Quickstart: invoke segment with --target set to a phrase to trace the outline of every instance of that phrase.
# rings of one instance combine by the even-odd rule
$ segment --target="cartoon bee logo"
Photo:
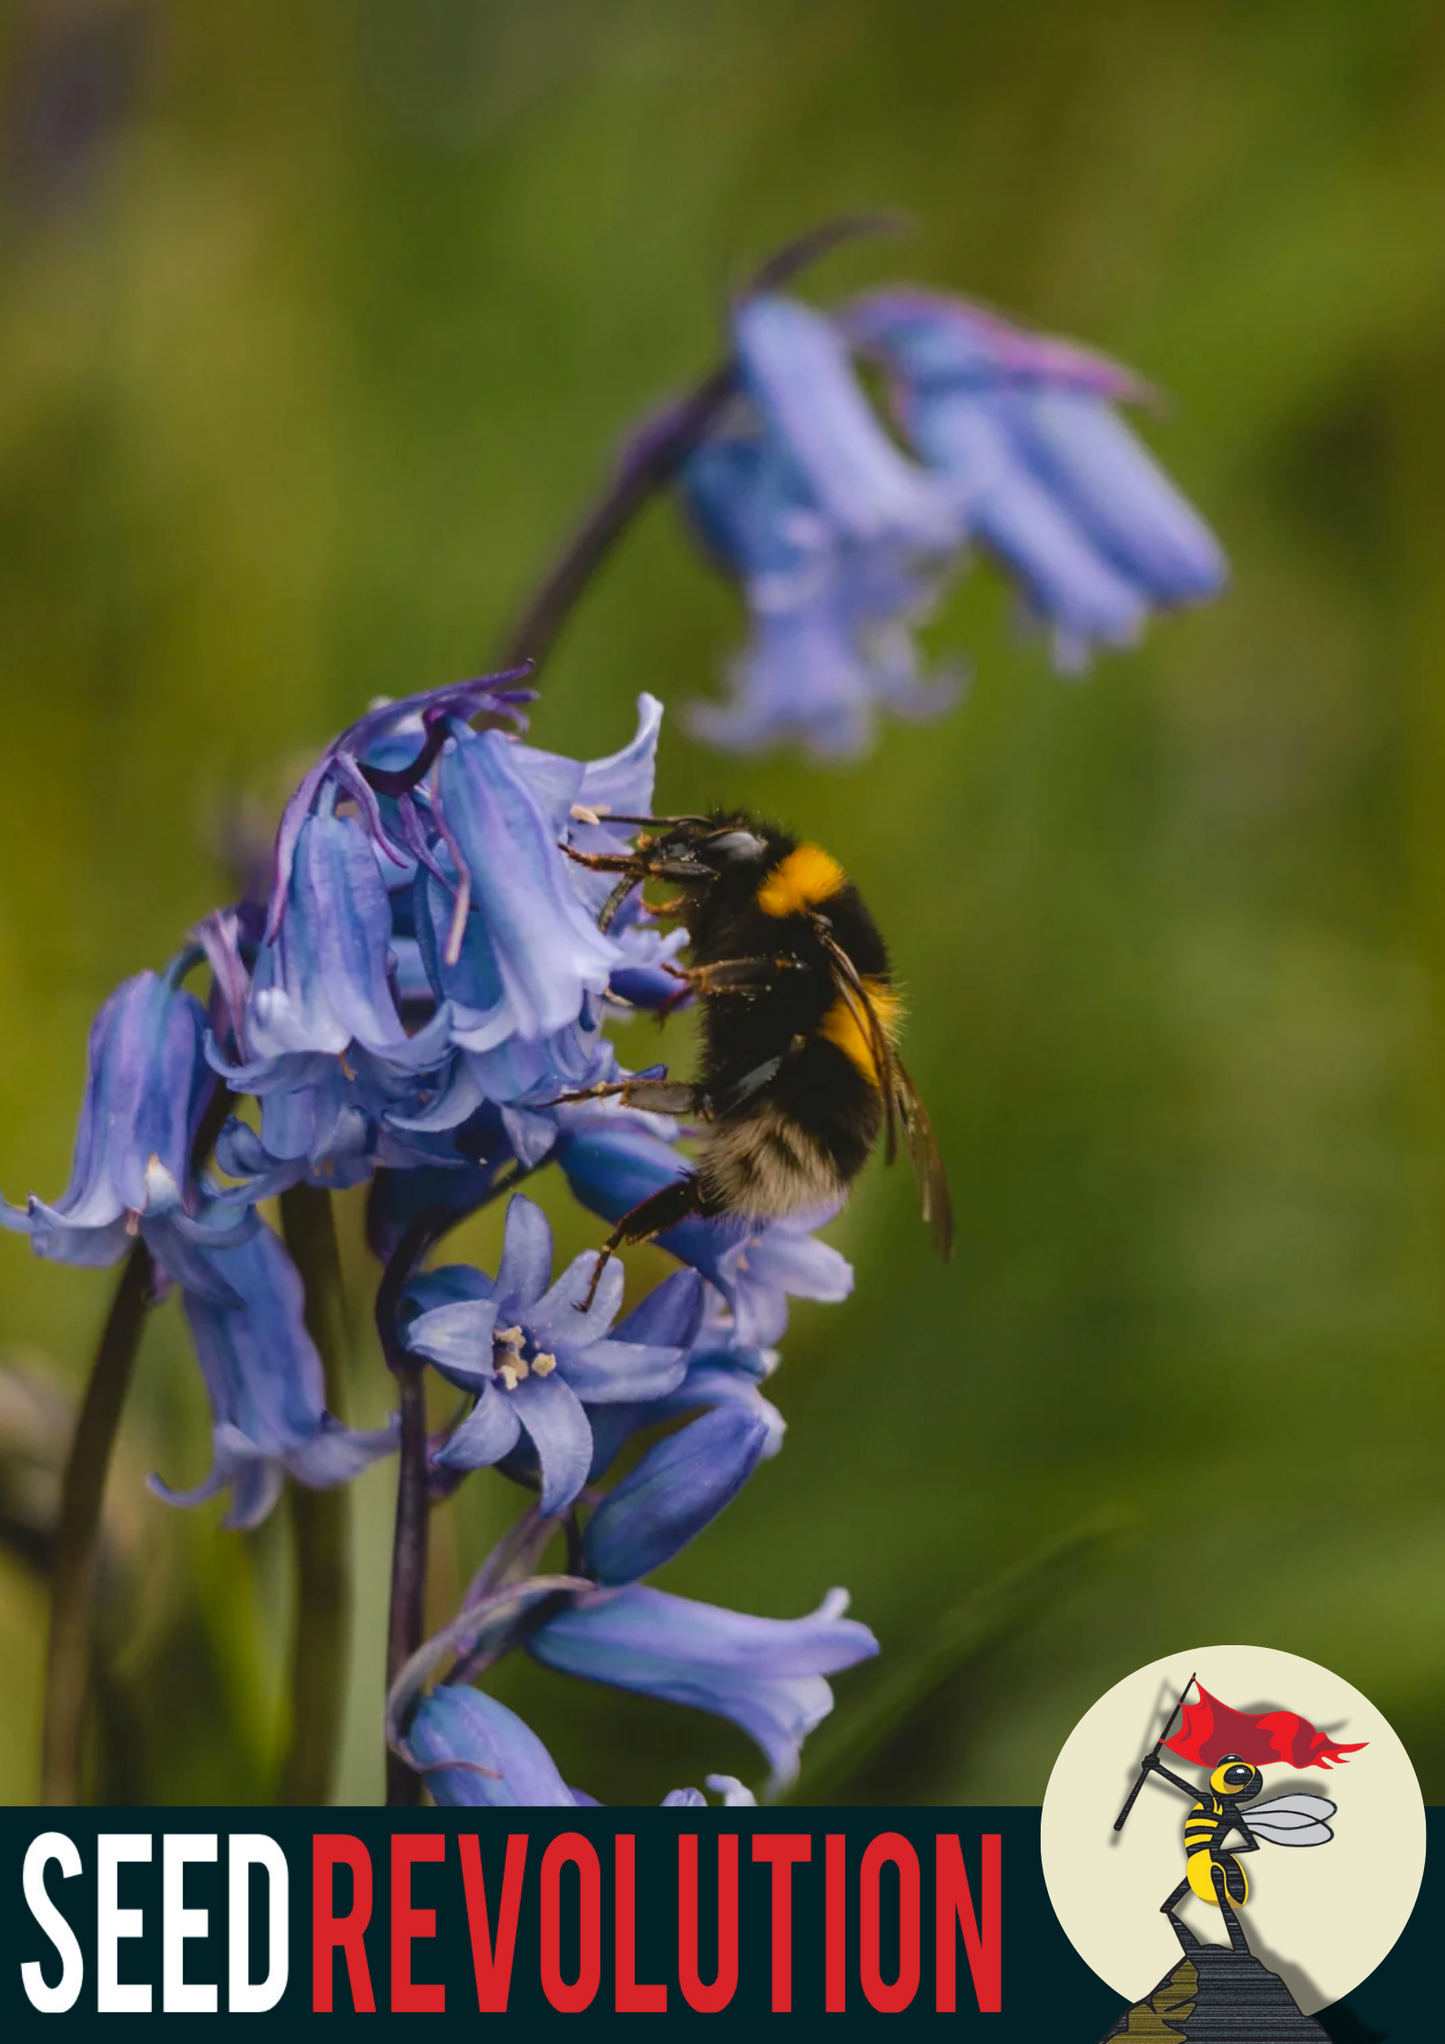
[[[1364,1744],[1339,1745],[1298,1714],[1280,1710],[1254,1715],[1235,1711],[1212,1696],[1192,1674],[1154,1748],[1140,1762],[1140,1773],[1113,1828],[1121,1831],[1145,1782],[1151,1775],[1180,1791],[1191,1803],[1183,1828],[1185,1875],[1160,1906],[1187,1954],[1199,1947],[1175,1912],[1190,1893],[1221,1911],[1232,1948],[1243,1953],[1250,1949],[1237,1913],[1248,1903],[1249,1881],[1239,1856],[1256,1851],[1261,1842],[1290,1847],[1326,1845],[1334,1838],[1329,1823],[1338,1807],[1326,1797],[1295,1792],[1260,1803],[1264,1764],[1287,1762],[1297,1768],[1337,1764]],[[1209,1769],[1206,1785],[1188,1781],[1166,1767],[1158,1757],[1164,1747]],[[1185,1723],[1176,1735],[1172,1728],[1182,1710]],[[1190,1688],[1198,1690],[1198,1702],[1187,1702]],[[1220,1750],[1232,1741],[1240,1750]]]

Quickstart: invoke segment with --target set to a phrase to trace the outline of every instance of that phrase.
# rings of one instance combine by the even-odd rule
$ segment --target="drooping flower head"
[[[213,1410],[213,1466],[207,1478],[195,1489],[178,1494],[154,1477],[152,1487],[172,1504],[196,1505],[230,1488],[234,1497],[226,1524],[252,1527],[267,1516],[278,1498],[286,1472],[310,1487],[325,1488],[348,1481],[373,1461],[396,1449],[395,1425],[368,1432],[349,1429],[325,1410],[321,1361],[304,1322],[303,1286],[285,1247],[264,1223],[244,1243],[206,1254],[214,1282],[204,1292],[184,1289],[183,1302]]]
[[[958,693],[954,677],[927,680],[913,640],[973,543],[996,558],[1018,585],[1028,613],[1051,631],[1056,662],[1066,672],[1084,665],[1094,645],[1130,643],[1152,611],[1217,595],[1227,570],[1215,538],[1118,415],[1117,405],[1149,395],[1135,376],[1072,343],[1033,333],[963,300],[897,288],[871,293],[829,316],[772,293],[748,299],[735,311],[732,342],[743,397],[683,463],[681,497],[705,550],[742,591],[750,621],[749,643],[729,668],[730,699],[695,707],[691,725],[705,740],[746,750],[793,738],[821,757],[847,757],[868,747],[880,708],[910,717],[937,714]],[[858,371],[868,365],[884,372],[892,417],[885,426]]]
[[[23,1210],[0,1204],[0,1224],[28,1235],[38,1256],[91,1267],[114,1264],[141,1235],[168,1276],[206,1288],[205,1248],[239,1240],[254,1225],[247,1218],[219,1211],[204,1201],[194,1176],[192,1151],[217,1082],[202,1053],[207,1018],[198,1001],[178,983],[185,956],[164,976],[148,970],[127,981],[107,999],[91,1029],[86,1090],[81,1112],[70,1185],[53,1206],[33,1195]]]

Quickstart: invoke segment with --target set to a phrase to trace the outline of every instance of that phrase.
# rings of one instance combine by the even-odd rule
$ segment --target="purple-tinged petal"
[[[496,1326],[498,1309],[494,1299],[448,1303],[418,1314],[406,1328],[405,1340],[408,1350],[431,1361],[446,1379],[463,1388],[478,1391],[493,1377],[493,1332]]]
[[[105,1002],[90,1032],[87,1081],[70,1184],[53,1206],[32,1197],[23,1218],[12,1208],[4,1224],[29,1232],[37,1255],[91,1266],[114,1261],[128,1249],[136,1225],[126,1217],[144,1217],[156,1189],[190,1185],[191,1152],[199,1122],[216,1083],[204,1059],[205,1013],[193,996],[151,971],[123,983]]]
[[[509,1394],[494,1384],[485,1389],[474,1411],[455,1429],[432,1459],[439,1465],[447,1468],[467,1470],[494,1465],[512,1451],[520,1439],[521,1423],[514,1401],[514,1394]]]
[[[502,1316],[517,1316],[544,1294],[550,1284],[553,1256],[553,1240],[550,1224],[540,1207],[520,1193],[510,1200],[505,1223],[502,1254],[493,1293]]]
[[[733,1720],[752,1736],[770,1761],[775,1787],[795,1778],[802,1740],[832,1708],[832,1692],[824,1677],[877,1653],[877,1643],[867,1628],[842,1616],[847,1598],[834,1591],[813,1615],[790,1621],[754,1617],[634,1585],[581,1601],[544,1625],[526,1641],[527,1651],[551,1668],[709,1711]]]
[[[1200,601],[1218,594],[1228,579],[1228,564],[1214,535],[1123,421],[1103,402],[1074,392],[1041,390],[1017,400],[1019,439],[1031,464],[1074,515],[1095,546],[1158,605]]]
[[[601,1501],[588,1523],[584,1544],[585,1569],[602,1585],[635,1582],[672,1558],[732,1501],[755,1469],[767,1438],[767,1427],[738,1405],[720,1405],[679,1432],[656,1443],[637,1466]]]
[[[470,879],[472,903],[462,950],[484,942],[498,990],[495,1006],[468,1023],[474,1049],[485,1049],[513,1034],[535,1042],[577,1020],[587,994],[600,995],[620,957],[619,948],[599,932],[575,893],[549,819],[510,756],[512,748],[497,732],[487,732],[450,743],[439,761],[438,782],[442,804]],[[449,989],[443,960],[443,985]]]
[[[246,1045],[249,1056],[273,1056],[288,1052],[344,1052],[353,1040],[379,1055],[406,1061],[418,1055],[399,1018],[388,977],[393,912],[372,841],[356,817],[338,815],[326,806],[306,819],[297,838],[287,914],[275,941],[264,944],[257,958],[246,1023]]]
[[[276,843],[272,893],[266,932],[268,941],[274,940],[284,913],[299,836],[340,755],[362,758],[389,734],[412,723],[417,727],[419,744],[429,724],[448,717],[470,717],[484,710],[521,724],[520,706],[533,692],[502,686],[514,676],[497,675],[426,691],[400,700],[377,705],[340,736],[305,777],[286,805]]]
[[[444,1684],[431,1691],[419,1704],[407,1730],[407,1746],[436,1803],[442,1807],[576,1807],[572,1792],[568,1790],[543,1744],[518,1716],[494,1699],[468,1687]]]
[[[560,1513],[573,1503],[587,1480],[592,1454],[591,1433],[584,1407],[557,1371],[544,1377],[532,1374],[506,1394],[533,1443],[541,1470],[540,1510],[545,1517]]]
[[[853,371],[846,341],[832,321],[797,301],[763,295],[745,302],[734,315],[734,339],[744,385],[803,473],[820,509],[836,529],[858,540],[876,540],[889,534],[922,546],[946,546],[954,537],[953,520],[945,498],[933,478],[902,455],[881,427]]]
[[[706,1302],[704,1284],[698,1272],[680,1269],[652,1289],[616,1329],[615,1341],[657,1348],[689,1349],[697,1339],[701,1329]]]
[[[662,1800],[661,1807],[707,1808],[707,1799],[702,1792],[694,1788],[686,1788],[669,1792]]]
[[[649,1402],[666,1396],[681,1384],[687,1367],[687,1356],[684,1348],[643,1345],[604,1339],[575,1351],[557,1346],[567,1384],[589,1405],[617,1403]]]
[[[852,345],[879,358],[914,383],[1039,385],[1088,393],[1115,401],[1151,402],[1155,394],[1135,372],[1075,342],[1019,327],[984,305],[915,287],[894,286],[855,298],[837,318]]]
[[[285,1457],[287,1469],[299,1480],[313,1488],[331,1488],[348,1482],[378,1460],[396,1451],[399,1441],[399,1421],[395,1415],[386,1427],[372,1430],[351,1429],[325,1412],[315,1435]]]
[[[590,1304],[585,1303],[595,1275],[597,1252],[582,1251],[545,1295],[528,1309],[527,1319],[538,1340],[544,1344],[580,1348],[605,1337],[621,1305],[625,1286],[625,1272],[615,1257],[603,1268]]]

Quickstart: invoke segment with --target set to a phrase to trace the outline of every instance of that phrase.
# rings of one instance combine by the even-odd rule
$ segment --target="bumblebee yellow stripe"
[[[846,875],[838,862],[818,846],[806,842],[789,853],[767,877],[757,893],[757,904],[766,915],[781,918],[815,907],[839,892],[846,883]]]
[[[880,1086],[880,1077],[869,1034],[848,1000],[841,996],[826,1011],[819,1026],[819,1034],[838,1047],[873,1086]],[[895,1039],[901,1012],[901,1002],[891,988],[877,979],[868,978],[863,982],[883,1031],[890,1042]]]

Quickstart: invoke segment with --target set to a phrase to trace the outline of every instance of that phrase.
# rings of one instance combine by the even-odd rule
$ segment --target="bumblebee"
[[[902,1013],[884,941],[856,889],[831,854],[741,810],[708,816],[605,819],[642,828],[631,853],[586,853],[564,846],[579,863],[621,876],[598,921],[605,930],[634,889],[650,878],[671,882],[679,891],[657,911],[678,917],[688,933],[690,964],[677,972],[680,997],[696,996],[702,1017],[700,1076],[692,1085],[654,1076],[637,1077],[561,1097],[569,1102],[612,1096],[635,1108],[688,1118],[702,1125],[697,1169],[660,1190],[621,1219],[599,1255],[592,1291],[608,1259],[623,1245],[647,1241],[691,1216],[775,1219],[839,1202],[847,1194],[882,1133],[892,1162],[900,1129],[918,1179],[924,1214],[940,1254],[951,1254],[952,1220],[944,1171],[926,1112],[895,1047]]]
[[[1257,1851],[1260,1840],[1291,1847],[1310,1846],[1332,1841],[1328,1820],[1337,1808],[1329,1799],[1305,1794],[1292,1794],[1257,1803],[1265,1781],[1260,1769],[1235,1754],[1226,1754],[1211,1771],[1205,1791],[1165,1768],[1153,1753],[1141,1764],[1190,1798],[1193,1805],[1184,1822],[1185,1877],[1160,1907],[1173,1921],[1175,1909],[1191,1891],[1203,1901],[1222,1910],[1235,1949],[1247,1949],[1233,1913],[1248,1901],[1249,1882],[1236,1854]],[[1241,1841],[1227,1852],[1222,1848],[1232,1833]],[[1254,1803],[1246,1821],[1239,1806]]]

